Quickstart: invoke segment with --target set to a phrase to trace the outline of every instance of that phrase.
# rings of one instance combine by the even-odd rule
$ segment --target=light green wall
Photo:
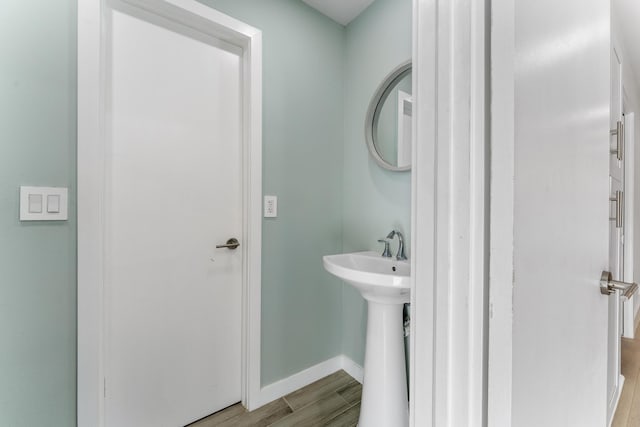
[[[206,4],[263,31],[263,153],[263,193],[278,195],[278,218],[263,220],[262,299],[262,384],[269,384],[341,353],[341,284],[323,270],[322,255],[341,252],[342,221],[343,107],[341,100],[344,89],[344,28],[296,0],[200,0]]]
[[[321,266],[321,255],[358,250],[379,249],[377,240],[394,228],[404,231],[409,247],[410,221],[410,174],[384,171],[369,157],[364,140],[364,119],[370,98],[383,78],[400,63],[411,58],[411,0],[378,0],[347,27],[340,26],[297,0],[200,0],[206,4],[262,30],[264,41],[264,193],[279,195],[279,219],[263,221],[263,252],[262,352],[263,384],[269,384],[342,352],[363,365],[366,324],[366,303],[351,286],[338,284]]]
[[[388,73],[404,61],[411,59],[412,0],[377,0],[363,13],[346,27],[345,88],[344,96],[345,126],[343,196],[343,251],[348,252],[360,250],[382,250],[381,245],[376,242],[394,228],[402,231],[406,238],[407,256],[410,243],[410,213],[411,193],[409,172],[390,172],[379,167],[368,153],[364,138],[364,120],[370,100],[378,86]],[[364,363],[364,349],[366,326],[366,302],[350,285],[343,285],[343,353],[358,363]],[[397,239],[392,246],[394,256],[397,246]]]
[[[0,5],[0,425],[9,427],[56,426],[66,427],[75,425],[76,377],[76,226],[75,220],[76,62],[76,2],[72,0],[40,1],[3,0]],[[22,223],[18,220],[18,189],[20,185],[70,186],[70,220],[66,222]]]
[[[345,29],[296,0],[202,0],[206,3],[264,31],[264,193],[279,195],[279,217],[263,222],[263,333],[262,354],[263,384],[269,384],[343,352],[362,364],[364,351],[365,307],[359,295],[323,271],[321,255],[347,251],[377,248],[376,240],[394,227],[409,233],[409,175],[383,171],[369,158],[363,139],[363,119],[370,97],[385,74],[410,56],[410,0],[377,0],[363,15]],[[0,6],[0,249],[0,426],[73,426],[75,422],[76,340],[76,249],[75,196],[76,0],[41,1],[4,0]],[[70,220],[63,223],[22,224],[18,220],[18,187],[22,185],[70,186]]]

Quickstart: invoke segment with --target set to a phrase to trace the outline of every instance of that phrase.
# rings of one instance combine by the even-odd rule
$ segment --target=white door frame
[[[413,61],[414,135],[412,187],[412,296],[410,425],[418,427],[482,426],[486,417],[486,377],[488,253],[487,249],[488,193],[487,167],[488,153],[486,93],[487,37],[488,2],[484,0],[414,0]]]
[[[623,326],[623,318],[622,314],[623,302],[619,291],[618,292],[609,296],[608,299],[614,299],[615,315],[615,324],[614,331],[616,346],[614,353],[615,359],[615,370],[613,374],[614,388],[611,399],[609,399],[609,390],[607,384],[607,425],[611,425],[618,405],[625,379],[621,373],[621,341]],[[613,128],[615,123],[620,120],[624,123],[624,101],[623,84],[625,61],[621,47],[616,40],[611,30],[610,50],[611,60],[617,59],[616,69],[611,68],[610,85],[614,82],[614,70],[618,77],[618,84],[615,88],[611,87],[617,94],[616,105],[610,104],[610,116],[616,108],[619,115],[609,126]],[[624,273],[624,254],[626,250],[624,239],[625,226],[624,221],[620,241],[614,242],[622,246],[622,253],[617,256],[617,265],[609,265],[609,270],[613,272],[614,278],[620,271],[620,280],[625,280]],[[625,181],[625,174],[626,154],[623,148],[623,159],[622,174],[620,178],[623,194],[623,208],[626,202]],[[609,174],[610,185],[614,185],[612,174],[611,166]],[[613,186],[609,191],[614,192],[619,187]],[[623,220],[626,216],[626,212],[622,211]],[[613,156],[613,164],[618,164]],[[613,315],[610,308],[609,316]],[[614,232],[618,233],[617,226]],[[611,329],[608,336],[611,337]],[[615,226],[610,222],[611,227]],[[611,360],[611,354],[608,355]]]
[[[487,359],[487,425],[494,427],[510,427],[512,423],[513,334],[514,226],[515,133],[514,113],[515,109],[515,71],[514,67],[515,49],[515,4],[513,0],[491,0],[491,107],[490,228],[490,243],[489,330]]]
[[[623,107],[625,128],[624,167],[625,178],[624,183],[624,259],[624,282],[634,282],[638,279],[634,277],[634,243],[635,239],[634,220],[635,190],[635,113],[630,111],[626,111]],[[633,339],[635,332],[635,309],[634,311],[635,299],[639,297],[635,295],[623,302],[623,337]],[[624,84],[623,81],[623,95],[626,99]],[[628,105],[625,101],[624,106]]]
[[[105,146],[103,117],[107,112],[104,105],[106,62],[105,47],[101,36],[104,29],[104,13],[114,7],[142,10],[159,18],[166,17],[193,31],[215,37],[240,49],[242,61],[243,148],[243,229],[246,242],[243,246],[242,345],[242,403],[251,410],[263,403],[260,398],[261,250],[262,134],[262,36],[260,31],[192,0],[83,0],[78,3],[78,104],[77,108],[78,136],[77,160],[78,174],[78,211],[77,376],[77,421],[79,427],[104,426],[104,319],[103,296],[104,254]]]

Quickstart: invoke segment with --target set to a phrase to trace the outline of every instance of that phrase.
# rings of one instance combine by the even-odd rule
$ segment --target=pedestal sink
[[[375,252],[358,252],[352,253],[323,256],[323,267],[330,273],[354,286],[368,302],[368,316],[363,387],[359,422],[358,427],[408,427],[408,405],[403,332],[403,304],[410,302],[410,265],[408,261],[399,261],[394,258],[383,257]]]

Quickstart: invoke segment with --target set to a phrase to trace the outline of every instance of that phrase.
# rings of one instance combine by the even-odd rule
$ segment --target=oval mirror
[[[396,68],[386,77],[376,91],[369,105],[365,121],[365,138],[370,153],[376,162],[383,168],[394,171],[409,171],[411,166],[412,108],[412,66],[411,61],[407,61]]]

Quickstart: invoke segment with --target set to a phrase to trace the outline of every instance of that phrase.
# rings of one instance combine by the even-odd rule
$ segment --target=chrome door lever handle
[[[235,250],[240,244],[236,238],[231,238],[227,240],[226,244],[216,245],[216,248],[226,248],[231,250]]]
[[[603,271],[601,276],[600,287],[601,293],[604,295],[610,295],[617,290],[621,291],[626,298],[630,298],[632,296],[637,292],[638,288],[638,284],[634,283],[624,282],[613,280],[611,273],[607,271]]]

